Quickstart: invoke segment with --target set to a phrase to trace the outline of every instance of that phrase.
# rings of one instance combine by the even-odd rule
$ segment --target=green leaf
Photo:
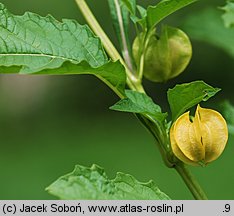
[[[222,20],[223,18],[224,23],[227,28],[234,27],[234,2],[232,1],[227,1],[227,4],[223,7],[220,8],[223,9],[225,13],[222,16]]]
[[[19,65],[23,65],[21,72],[31,72],[45,68],[53,68],[60,65],[65,61],[71,61],[77,63],[84,61],[88,62],[93,67],[99,67],[108,62],[107,57],[102,47],[100,40],[94,36],[89,27],[85,25],[83,26],[75,22],[77,21],[64,19],[62,23],[57,21],[51,16],[44,17],[28,12],[21,16],[14,16],[5,8],[3,4],[0,4],[0,46],[1,50],[0,61],[0,65],[6,66]]]
[[[174,122],[181,114],[182,114],[187,110],[196,105],[202,101],[206,101],[222,89],[216,88],[214,88],[202,81],[194,81],[194,82],[177,85],[172,89],[169,89],[167,93],[170,107],[172,114],[172,118]]]
[[[138,10],[141,17],[142,18],[146,17],[147,13],[147,10],[143,7],[139,5],[137,5],[137,10]]]
[[[117,95],[120,93],[119,92],[123,95],[119,95],[120,96],[124,95],[124,93],[126,78],[125,70],[121,63],[119,61],[117,62],[111,62],[111,61],[100,67],[96,68],[94,68],[90,67],[86,62],[83,62],[79,64],[73,64],[70,62],[65,62],[61,67],[53,69],[46,69],[42,71],[36,73],[34,74],[61,75],[82,74],[89,74],[94,75],[100,79],[112,89]]]
[[[226,120],[228,125],[228,129],[230,134],[234,135],[234,106],[228,101],[226,101],[222,103],[221,106],[222,112]]]
[[[147,9],[147,15],[144,19],[147,21],[148,27],[149,29],[154,27],[156,25],[162,20],[171,14],[184,7],[192,3],[198,1],[196,0],[161,0],[157,5],[153,6],[149,6]]]
[[[126,8],[130,14],[130,17],[132,21],[134,24],[139,23],[143,28],[144,29],[146,25],[145,25],[146,23],[142,20],[146,15],[146,9],[141,6],[136,4],[136,0],[120,0],[122,4],[126,6]],[[139,18],[137,15],[137,11],[139,12],[140,16]]]
[[[144,12],[144,8],[138,5],[136,5],[136,1],[134,0],[121,0],[124,5],[125,3],[125,5],[128,10],[130,14],[130,17],[133,23],[135,24],[143,18],[143,17],[142,15],[140,19],[136,14],[138,10],[141,16]]]
[[[130,13],[135,15],[136,13],[136,0],[120,0],[124,5],[125,3],[125,5],[128,9],[130,12]]]
[[[216,47],[220,48],[230,55],[230,56],[234,58],[234,44],[233,40],[234,36],[234,28],[225,28],[221,18],[222,12],[216,9],[214,9],[206,8],[186,18],[185,21],[183,28],[188,34],[191,38],[200,41],[208,43]]]
[[[78,165],[77,165],[73,172],[61,177],[53,183],[46,190],[51,194],[61,199],[68,200],[168,200],[169,198],[167,195],[160,191],[153,181],[149,181],[148,183],[143,183],[139,182],[132,176],[127,174],[121,173],[117,173],[115,179],[109,179],[104,171],[104,169],[96,165],[94,165],[90,168]]]
[[[114,63],[109,61],[104,51],[100,41],[91,31],[88,26],[78,24],[77,21],[64,19],[62,23],[58,21],[51,16],[44,17],[28,12],[21,16],[17,16],[13,15],[5,8],[3,4],[0,4],[0,73],[12,73],[29,74],[33,73],[42,74],[93,74],[98,77],[111,87],[114,91],[124,93],[125,80],[126,78],[125,71],[119,62]]]
[[[67,61],[61,64],[61,66],[57,68],[50,68],[41,70],[41,71],[29,73],[27,72],[20,72],[21,70],[21,66],[3,67],[0,68],[0,72],[3,73],[11,73],[30,74],[34,74],[39,75],[37,74],[54,75],[65,75],[86,74],[90,74],[95,76],[101,80],[106,84],[118,95],[122,97],[124,94],[126,79],[125,69],[119,61],[115,62],[111,62],[111,61],[97,68],[93,68],[85,62],[84,61],[78,64],[74,64],[68,61]]]
[[[152,99],[150,97],[143,93],[138,92],[129,90],[127,90],[125,91],[126,95],[126,98],[121,100],[111,107],[110,108],[110,109],[118,111],[127,112],[137,113],[144,114],[148,114],[153,117],[160,122],[162,122],[167,116],[167,114],[166,113],[162,113],[161,110],[160,106],[154,103]]]

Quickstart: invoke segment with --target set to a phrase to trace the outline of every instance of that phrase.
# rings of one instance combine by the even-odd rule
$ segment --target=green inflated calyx
[[[190,41],[188,37],[184,32],[177,28],[166,26],[162,26],[160,38],[155,35],[157,34],[152,35],[149,39],[149,41],[145,50],[144,63],[143,72],[145,77],[150,80],[156,82],[164,82],[177,76],[185,70],[190,61],[192,54],[192,47]],[[135,59],[138,64],[140,56],[139,49],[139,45],[141,38],[136,38],[133,44],[133,54]]]

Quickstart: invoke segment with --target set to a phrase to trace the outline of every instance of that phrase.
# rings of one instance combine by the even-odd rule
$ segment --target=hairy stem
[[[178,173],[182,178],[192,194],[193,194],[194,198],[198,200],[206,200],[208,199],[206,195],[200,185],[192,174],[186,166],[181,162],[180,164],[180,162],[176,164],[175,165],[174,167]]]

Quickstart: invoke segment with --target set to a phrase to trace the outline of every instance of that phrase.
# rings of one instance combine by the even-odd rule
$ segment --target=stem
[[[112,43],[99,24],[93,14],[84,0],[75,0],[79,8],[87,22],[96,35],[100,38],[104,47],[106,51],[112,59],[114,61],[119,60],[126,70],[127,78],[127,83],[130,89],[140,92],[145,92],[140,80],[134,76]],[[158,136],[157,132],[152,125],[152,123],[148,117],[143,115],[137,114],[138,119],[140,120],[142,124],[146,126],[153,135],[158,142],[158,146],[162,155],[162,156],[168,167],[174,167],[186,184],[193,195],[195,199],[200,199],[204,200],[207,199],[206,195],[203,191],[201,187],[194,177],[181,161],[175,164],[172,164],[170,159],[168,158],[167,153],[163,147]],[[121,97],[123,97],[123,95],[115,89],[115,93]]]
[[[161,142],[161,138],[159,137],[159,133],[160,133],[157,129],[156,125],[153,124],[152,121],[149,120],[148,116],[145,117],[145,116],[138,114],[136,114],[136,116],[141,123],[142,123],[155,139],[156,141],[157,146],[159,150],[163,160],[166,166],[170,168],[174,167],[174,164],[170,162],[167,155],[167,151],[166,150]]]
[[[122,65],[124,65],[126,71],[127,77],[127,83],[130,88],[137,91],[144,92],[143,86],[138,84],[138,80],[137,79],[131,72],[118,52],[115,47],[110,40],[102,28],[97,21],[95,17],[90,9],[86,3],[85,0],[75,0],[81,12],[89,25],[93,31],[101,40],[104,47],[106,51],[109,55],[113,61],[120,61]]]
[[[139,66],[137,72],[138,76],[138,80],[139,79],[141,80],[143,76],[144,64],[145,54],[146,46],[147,46],[145,42],[145,37],[147,37],[147,35],[144,35],[144,39],[143,37],[142,41],[143,42],[139,41],[140,45],[140,59],[138,63]],[[140,41],[140,38],[139,39]]]
[[[87,22],[94,32],[95,34],[99,36],[107,52],[111,57],[113,61],[115,61],[120,60],[122,64],[123,61],[121,57],[116,49],[113,45],[110,40],[105,33],[99,24],[91,11],[85,1],[86,0],[76,0],[76,2],[80,10]]]
[[[146,50],[151,36],[155,31],[156,30],[150,30],[150,31],[145,33],[144,37],[142,39],[142,43],[140,45],[140,58],[138,72],[138,79],[141,80],[143,76],[144,64]]]
[[[142,79],[143,75],[144,65],[144,57],[145,59],[144,53],[142,53],[140,58],[139,69],[138,75],[139,79]]]
[[[205,193],[201,187],[200,185],[192,174],[186,166],[181,162],[180,162],[176,164],[175,165],[174,167],[178,173],[182,178],[192,194],[193,194],[194,198],[198,200],[206,200],[208,199]]]
[[[116,9],[120,31],[121,38],[122,44],[122,51],[123,57],[126,63],[130,70],[131,71],[133,71],[133,67],[131,59],[129,52],[128,45],[126,38],[125,32],[124,28],[123,19],[120,6],[119,1],[120,0],[114,0],[115,5]]]

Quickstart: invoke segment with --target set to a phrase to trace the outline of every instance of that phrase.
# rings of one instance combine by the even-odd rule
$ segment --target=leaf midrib
[[[46,57],[56,59],[54,58],[63,59],[65,61],[72,61],[76,63],[79,63],[79,61],[72,59],[66,58],[64,57],[51,55],[42,53],[34,53],[36,54],[30,53],[21,53],[23,54],[15,53],[0,53],[0,57],[3,56],[29,56],[42,57]]]
[[[65,57],[52,55],[53,54],[46,54],[32,44],[27,43],[27,41],[26,41],[21,38],[15,33],[11,31],[6,27],[5,27],[2,25],[0,25],[0,30],[4,30],[8,32],[8,33],[12,35],[21,41],[25,44],[32,47],[39,52],[38,54],[34,54],[28,53],[26,55],[31,56],[29,55],[33,56],[44,55],[44,57],[57,58],[70,61],[74,61],[78,63],[85,59],[82,59],[79,61],[76,59],[71,58],[71,59]],[[98,66],[98,62],[97,60],[89,50],[85,47],[83,43],[81,43],[82,46],[92,58]],[[14,21],[20,25],[20,23],[11,16],[11,17]],[[49,42],[52,43],[56,46],[60,46],[52,41]],[[6,55],[10,53],[5,54],[1,53],[0,56]],[[15,53],[16,57],[18,55],[24,55],[26,54],[17,54]],[[27,30],[34,34],[30,29]],[[0,38],[5,42],[6,39]],[[69,31],[72,35],[74,37],[73,33]],[[10,54],[9,56],[13,55],[14,54]],[[26,14],[25,12],[24,16]],[[65,49],[67,48],[65,47],[64,47]],[[7,19],[9,18],[8,16]],[[32,19],[31,21],[33,21]],[[63,24],[62,22],[61,24]],[[40,25],[39,27],[41,27]],[[82,26],[81,27],[82,29]],[[69,53],[69,50],[68,51]]]

